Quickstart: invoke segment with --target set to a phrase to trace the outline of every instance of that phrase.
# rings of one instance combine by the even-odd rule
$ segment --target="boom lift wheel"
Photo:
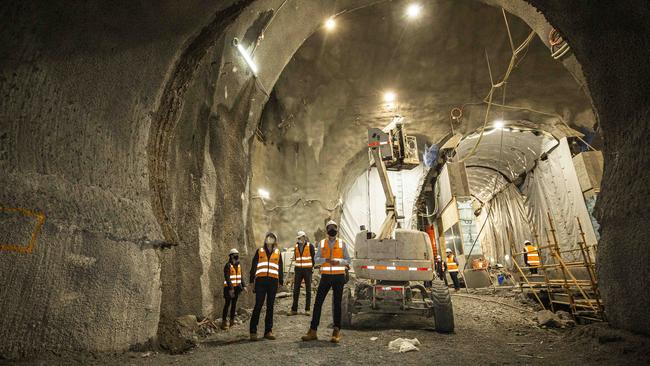
[[[431,289],[431,298],[433,305],[435,327],[438,332],[449,333],[454,331],[454,321],[453,310],[450,293],[448,288],[443,281],[437,279],[433,281]]]

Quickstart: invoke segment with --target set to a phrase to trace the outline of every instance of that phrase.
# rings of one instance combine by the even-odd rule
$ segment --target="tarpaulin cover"
[[[341,221],[341,237],[353,246],[355,237],[361,225],[377,233],[386,216],[385,207],[385,195],[376,168],[371,168],[358,177],[343,197],[343,211]],[[414,205],[420,188],[422,177],[425,173],[425,168],[421,165],[413,169],[400,171],[387,171],[393,192],[396,197],[398,214],[403,215],[404,219],[398,221],[402,228],[411,228],[412,214]]]

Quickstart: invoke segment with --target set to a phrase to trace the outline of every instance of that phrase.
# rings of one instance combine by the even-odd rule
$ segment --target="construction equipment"
[[[375,234],[362,228],[355,238],[355,258],[352,262],[358,281],[353,292],[348,286],[344,291],[342,307],[343,311],[343,326],[351,326],[353,314],[366,313],[393,314],[417,314],[433,319],[436,330],[443,332],[452,332],[455,328],[450,294],[447,286],[442,281],[435,278],[433,250],[427,233],[415,230],[395,229],[399,215],[387,172],[387,166],[394,170],[417,167],[417,149],[413,139],[407,135],[402,124],[398,122],[386,130],[370,129],[368,133],[368,146],[373,157],[386,198],[386,218],[382,224],[379,233]],[[432,281],[432,286],[428,288],[421,283]]]

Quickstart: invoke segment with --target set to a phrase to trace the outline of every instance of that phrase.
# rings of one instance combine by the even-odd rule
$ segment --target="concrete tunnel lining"
[[[10,93],[2,102],[3,120],[9,121],[13,115],[22,115],[23,126],[2,123],[16,140],[8,147],[26,149],[18,156],[3,150],[1,162],[9,174],[2,175],[3,190],[0,197],[5,205],[41,208],[48,217],[33,257],[2,253],[3,278],[26,279],[18,289],[15,285],[5,287],[1,307],[4,317],[0,334],[9,341],[0,348],[2,354],[13,355],[41,349],[74,348],[97,350],[121,349],[156,338],[160,310],[169,316],[202,310],[203,300],[179,304],[165,297],[175,293],[176,285],[162,291],[162,306],[158,286],[182,282],[182,289],[196,288],[197,278],[180,279],[180,267],[193,262],[191,268],[203,268],[190,258],[199,247],[193,244],[160,253],[154,242],[173,239],[172,235],[163,236],[166,218],[154,214],[150,200],[149,180],[187,184],[190,188],[198,179],[178,180],[178,176],[202,176],[202,167],[176,165],[174,180],[148,165],[147,141],[158,132],[154,126],[150,132],[151,111],[158,109],[156,100],[172,79],[163,80],[171,65],[177,64],[188,41],[197,35],[196,24],[210,23],[203,6],[185,5],[189,24],[169,25],[170,31],[134,40],[134,45],[150,44],[145,48],[132,47],[118,54],[114,63],[104,56],[125,35],[117,35],[112,42],[64,44],[61,54],[54,50],[56,42],[39,42],[21,37],[5,44],[22,49],[16,59],[2,61],[17,70],[2,81],[3,91]],[[642,44],[647,30],[639,25],[643,13],[621,25],[611,20],[625,13],[619,4],[606,10],[593,6],[578,16],[570,17],[561,3],[530,1],[541,13],[524,1],[487,2],[521,14],[535,26],[549,27],[538,21],[546,17],[565,35],[582,66],[598,119],[608,135],[603,198],[600,203],[603,234],[600,270],[604,285],[603,295],[613,311],[609,318],[614,325],[647,333],[648,318],[643,316],[643,305],[650,303],[647,279],[647,250],[636,244],[646,239],[648,215],[635,201],[619,201],[619,197],[645,196],[649,193],[643,182],[648,173],[624,174],[648,163],[643,133],[630,129],[636,125],[642,132],[650,117],[646,106],[628,110],[627,105],[648,106],[648,94],[634,93],[648,86],[648,65],[639,65],[634,60],[647,56],[648,48],[632,47],[616,64],[604,53],[631,44]],[[249,143],[267,96],[251,85],[245,72],[224,72],[234,65],[245,71],[245,66],[228,44],[228,39],[241,35],[261,11],[277,7],[278,1],[258,1],[245,9],[220,39],[217,48],[209,44],[190,80],[188,98],[200,95],[206,106],[222,105],[217,119],[211,119],[212,110],[199,103],[194,107],[198,114],[178,117],[182,120],[198,117],[224,126],[246,120],[242,128],[223,140],[235,147],[223,149],[210,142],[214,153],[246,161],[246,165],[230,165],[213,157],[215,169],[248,169]],[[269,91],[298,47],[319,25],[320,19],[336,10],[328,0],[286,13],[297,32],[274,28],[287,23],[278,14],[255,53],[267,68],[260,71],[260,81]],[[241,213],[247,221],[249,177],[225,174],[215,184],[220,199],[232,196],[241,203],[228,201],[233,213]],[[620,291],[636,276],[616,271],[623,264],[611,245],[616,242],[631,254],[633,270],[641,274],[639,297],[633,301]],[[236,214],[236,219],[212,230],[223,230],[222,242],[238,242],[251,249],[249,220],[241,226],[242,215]],[[191,134],[184,136],[186,145],[169,144],[176,158],[163,154],[162,161],[204,159],[205,138],[195,143],[202,148],[185,150],[181,147],[193,146]],[[110,324],[109,329],[98,329],[81,319],[71,322],[80,309],[96,308],[97,323]],[[26,9],[15,9],[17,14],[31,13],[19,26],[26,31],[33,19],[46,19],[45,10]],[[49,278],[66,285],[67,293],[42,286],[37,278]],[[641,212],[630,221],[628,215],[617,216],[601,208],[626,205],[625,212]],[[37,334],[23,322],[28,313],[40,315],[35,322],[45,329]],[[595,18],[604,19],[612,34],[587,27]],[[51,148],[76,137],[84,148],[71,147],[68,151]],[[178,197],[199,197],[189,190],[160,205],[180,208]],[[67,259],[65,253],[98,259],[97,266],[87,266],[88,261]],[[20,105],[20,97],[46,107],[34,111]],[[81,120],[88,122],[81,133],[64,124]],[[66,261],[83,264],[69,273],[58,265]],[[597,39],[608,39],[606,51],[591,47]],[[31,58],[37,70],[28,69],[19,62]],[[196,230],[200,220],[186,220],[181,223]],[[78,283],[75,275],[81,273],[90,277],[85,284]],[[205,54],[217,61],[218,67],[206,66]],[[123,174],[113,176],[115,166],[125,166]],[[92,97],[91,101],[66,90],[75,90]],[[175,226],[180,213],[166,215]],[[225,248],[217,246],[213,258],[221,257]],[[610,96],[609,92],[616,85],[623,92]],[[135,59],[139,64],[132,69],[123,67]],[[95,44],[97,48],[79,52],[87,44]],[[202,217],[187,206],[189,217]],[[42,154],[29,145],[46,147]],[[94,67],[85,69],[86,60],[91,59]],[[102,11],[83,16],[105,16]],[[151,40],[157,37],[166,41],[160,44]],[[249,106],[241,100],[255,98]],[[30,96],[30,87],[41,92]],[[18,295],[24,290],[30,292],[28,297]],[[42,302],[52,304],[44,312]],[[118,101],[116,95],[131,97]],[[134,332],[134,320],[141,326]],[[209,77],[216,83],[203,83]],[[57,192],[48,193],[54,184]],[[213,5],[218,10],[227,5]],[[49,100],[47,92],[57,97]],[[632,28],[639,32],[625,33]]]

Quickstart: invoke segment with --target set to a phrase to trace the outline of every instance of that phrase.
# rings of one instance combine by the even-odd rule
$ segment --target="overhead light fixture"
[[[239,40],[236,38],[233,39],[233,44],[237,49],[240,54],[244,59],[246,63],[247,64],[254,75],[257,76],[258,68],[251,56],[241,43],[240,44]]]
[[[419,17],[422,11],[422,6],[417,3],[413,3],[409,5],[408,6],[406,10],[406,14],[409,18],[413,19]]]
[[[258,193],[259,197],[263,198],[264,199],[269,199],[270,197],[270,192],[268,190],[261,188],[259,190],[258,188]]]
[[[505,260],[508,261],[510,260],[510,255],[506,254],[504,257]]]
[[[330,17],[324,22],[324,26],[327,31],[333,31],[336,27],[336,22],[334,18],[333,17]]]
[[[393,91],[385,91],[383,94],[383,98],[384,102],[391,104],[395,102],[397,98],[397,96],[395,92]]]
[[[500,129],[504,127],[504,121],[502,119],[498,119],[493,122],[493,127]]]

